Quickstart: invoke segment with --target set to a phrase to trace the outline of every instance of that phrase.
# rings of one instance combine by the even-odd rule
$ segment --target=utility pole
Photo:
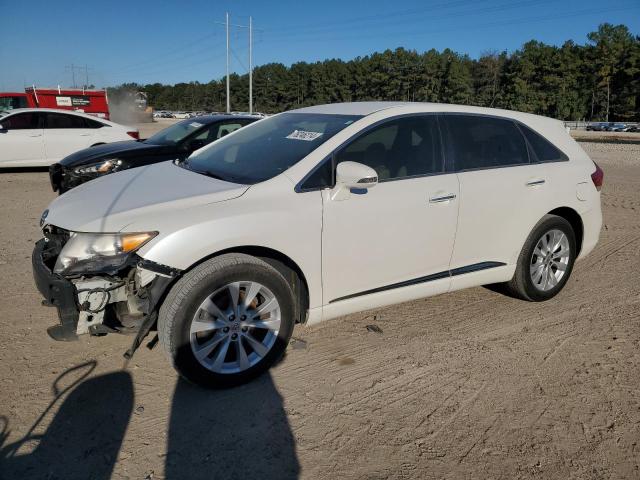
[[[606,120],[608,123],[609,119],[610,99],[610,78],[608,75],[607,80],[607,94],[606,113]]]
[[[230,114],[230,86],[229,65],[229,14],[230,13],[226,12],[226,112]]]
[[[250,15],[249,20],[249,113],[252,114],[253,112],[253,99],[252,76],[252,70],[253,66],[252,61],[252,53],[253,33],[252,22],[252,18]]]
[[[72,74],[72,86],[73,88],[77,88],[76,84],[75,73],[76,66],[73,64],[69,65],[71,66],[65,66],[66,69],[70,69]]]
[[[249,32],[249,67],[248,71],[249,77],[249,112],[253,113],[253,88],[252,81],[253,59],[253,33],[252,16],[249,17],[249,25],[243,25],[231,24],[229,21],[229,14],[227,11],[225,22],[215,22],[216,24],[225,25],[226,31],[226,94],[227,98],[226,105],[226,110],[229,114],[231,109],[230,102],[230,74],[229,70],[230,66],[230,36],[230,27],[244,28],[248,28]]]

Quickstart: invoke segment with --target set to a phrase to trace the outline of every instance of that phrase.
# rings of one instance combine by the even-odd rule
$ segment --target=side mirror
[[[378,177],[375,170],[361,163],[346,161],[338,164],[336,171],[336,187],[332,199],[335,200],[346,200],[350,195],[352,189],[355,190],[365,191],[377,185],[378,181]]]

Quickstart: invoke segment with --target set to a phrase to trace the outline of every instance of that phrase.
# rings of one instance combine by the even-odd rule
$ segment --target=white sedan
[[[0,113],[0,167],[23,167],[46,166],[57,162],[73,152],[96,145],[139,138],[138,129],[124,126],[102,119],[81,113],[63,110],[25,108]]]

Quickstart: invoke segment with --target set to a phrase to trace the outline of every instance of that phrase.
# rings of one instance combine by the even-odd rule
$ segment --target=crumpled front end
[[[60,324],[50,327],[47,331],[53,339],[66,341],[75,339],[81,334],[103,335],[109,333],[139,333],[144,325],[147,333],[154,322],[159,302],[169,286],[180,273],[176,270],[144,260],[134,253],[128,255],[115,265],[111,264],[100,266],[88,263],[86,271],[74,271],[71,275],[56,273],[55,266],[64,247],[70,240],[72,233],[50,225],[44,228],[44,238],[38,241],[33,249],[32,262],[34,279],[37,287],[44,298],[43,304],[57,309]]]

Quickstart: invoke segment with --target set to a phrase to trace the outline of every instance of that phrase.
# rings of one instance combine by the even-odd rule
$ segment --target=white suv
[[[524,113],[454,105],[373,102],[324,105],[287,112],[254,123],[198,151],[182,163],[167,162],[116,173],[85,184],[55,199],[40,220],[46,237],[37,243],[33,257],[35,281],[49,304],[57,307],[62,324],[48,328],[52,338],[67,339],[81,333],[138,332],[128,357],[157,322],[158,336],[177,370],[190,381],[215,387],[239,384],[267,369],[285,350],[295,323],[310,324],[351,313],[484,284],[504,283],[510,293],[526,300],[541,301],[557,295],[569,278],[575,259],[587,255],[597,243],[602,222],[600,196],[603,174],[558,121]]]

